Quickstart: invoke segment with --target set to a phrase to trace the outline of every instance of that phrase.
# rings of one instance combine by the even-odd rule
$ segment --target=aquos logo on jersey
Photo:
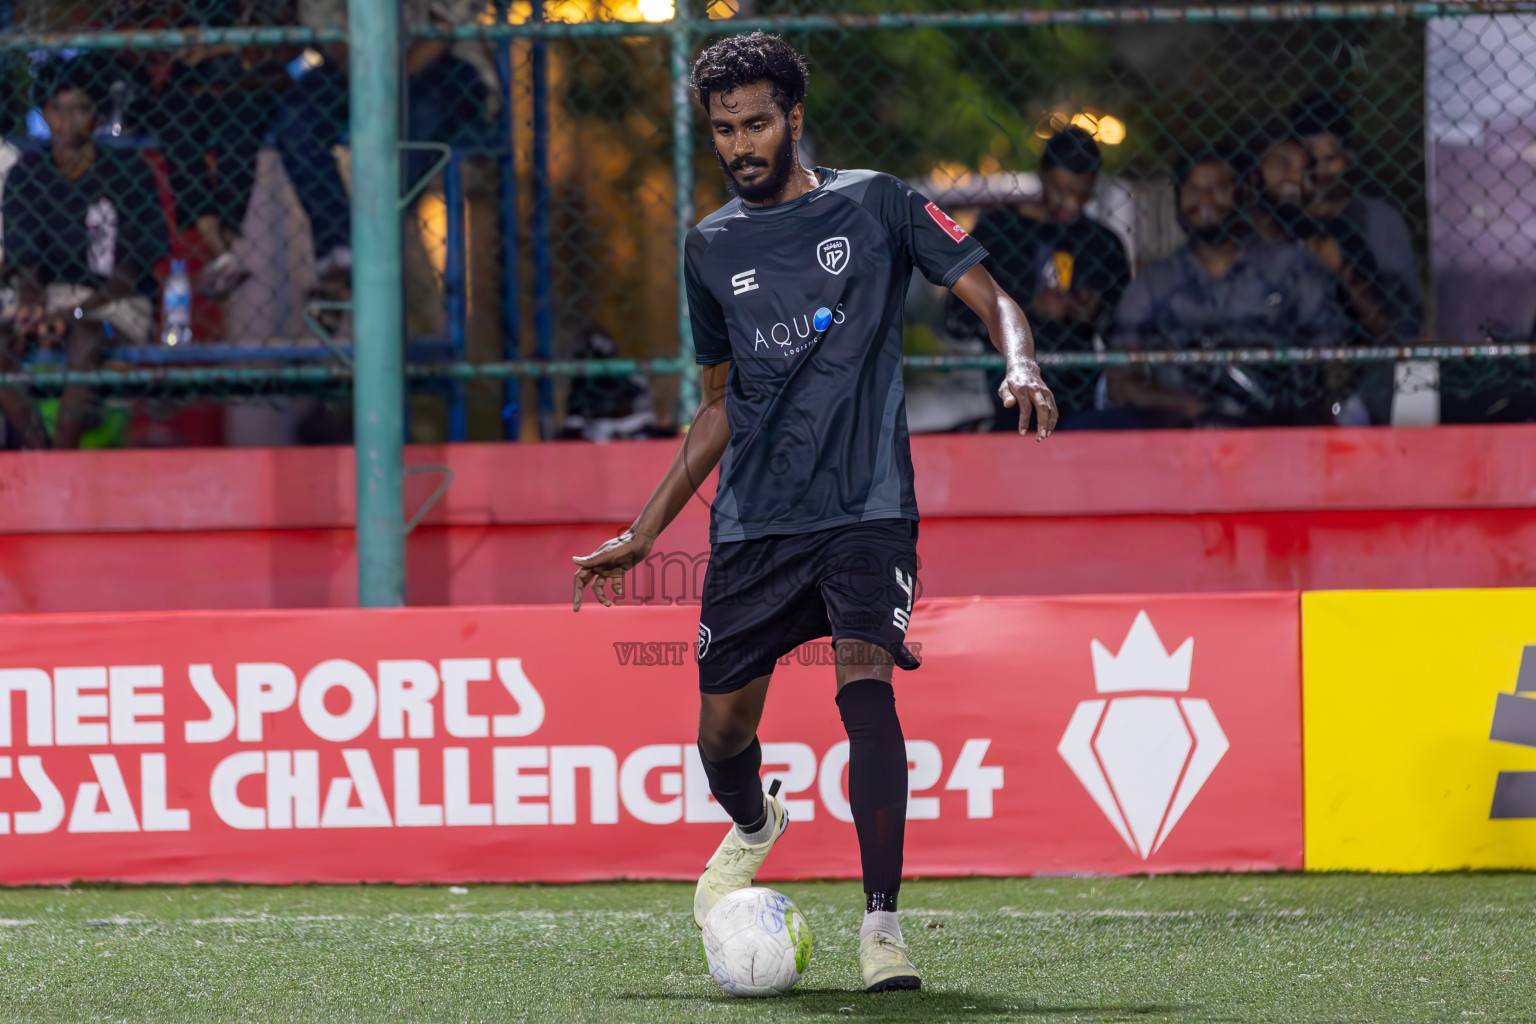
[[[753,352],[760,347],[769,348],[769,340],[779,346],[788,355],[800,350],[803,344],[790,349],[797,341],[801,343],[813,343],[832,326],[844,323],[846,319],[842,304],[838,303],[833,307],[821,306],[813,312],[792,316],[789,322],[776,322],[769,328],[766,337],[761,327],[754,330]]]
[[[1189,691],[1194,639],[1189,637],[1169,655],[1145,610],[1139,612],[1117,655],[1095,639],[1090,644],[1096,692],[1114,697],[1082,701],[1076,708],[1057,750],[1125,843],[1144,861],[1160,848],[1229,749],[1229,743],[1207,699],[1166,696]]]

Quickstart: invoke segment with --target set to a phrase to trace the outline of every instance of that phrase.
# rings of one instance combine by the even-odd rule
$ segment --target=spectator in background
[[[1394,335],[1394,324],[1402,328],[1406,309],[1383,288],[1376,260],[1361,229],[1350,220],[1339,216],[1323,218],[1314,215],[1315,159],[1288,122],[1274,121],[1252,143],[1248,217],[1259,234],[1270,241],[1289,241],[1304,247],[1335,280],[1338,301],[1351,318],[1353,329],[1346,343],[1364,346],[1387,343]],[[1324,369],[1329,392],[1345,396],[1331,413],[1340,424],[1353,425],[1386,422],[1390,416],[1391,390],[1390,366],[1385,363],[1359,364],[1329,363]]]
[[[0,332],[0,365],[14,371],[31,347],[63,347],[70,369],[99,368],[110,344],[145,344],[156,326],[151,298],[158,288],[151,268],[166,250],[166,226],[152,173],[139,153],[97,148],[94,140],[102,75],[98,62],[87,56],[47,63],[37,70],[36,97],[52,137],[49,151],[27,154],[8,176],[4,196],[6,271],[15,281],[18,303],[14,318]],[[63,390],[52,444],[60,448],[75,448],[99,412],[94,392],[74,385]],[[45,447],[47,432],[31,397],[17,388],[0,388],[0,405],[12,436],[24,447]]]
[[[271,122],[275,81],[272,69],[249,62],[238,47],[226,44],[208,46],[200,42],[173,55],[168,71],[168,88],[151,112],[167,166],[179,224],[194,227],[209,256],[196,282],[199,291],[211,297],[224,297],[249,275],[235,248],[254,187],[258,152]],[[188,0],[181,24],[187,27],[228,27],[238,24],[249,0]]]
[[[277,110],[273,131],[286,171],[311,222],[316,268],[324,298],[339,298],[346,295],[352,262],[349,203],[332,150],[343,138],[348,120],[347,50],[342,44],[305,57],[319,63],[304,70]],[[482,140],[498,105],[499,86],[494,64],[482,41],[414,39],[406,49],[405,67],[408,77],[407,139],[465,145]],[[411,28],[450,28],[473,22],[482,5],[470,0],[404,0],[405,18]],[[315,29],[346,29],[346,0],[298,0],[299,23]],[[405,155],[405,178],[402,191],[407,191],[437,160],[434,153],[413,150]]]
[[[1364,345],[1386,336],[1391,325],[1389,309],[1376,284],[1377,266],[1363,233],[1351,222],[1342,218],[1320,219],[1311,214],[1314,160],[1300,138],[1292,133],[1288,125],[1276,122],[1257,136],[1252,147],[1249,219],[1262,238],[1272,241],[1289,241],[1301,245],[1338,280],[1342,299],[1359,327],[1355,341]]]
[[[1388,199],[1358,194],[1347,177],[1354,161],[1344,141],[1353,133],[1353,122],[1345,108],[1333,97],[1315,94],[1297,103],[1291,110],[1291,126],[1313,159],[1313,189],[1307,204],[1307,212],[1330,229],[1341,221],[1350,225],[1361,238],[1374,263],[1374,283],[1387,302],[1391,319],[1390,336],[1406,341],[1416,340],[1423,325],[1423,297],[1420,270],[1410,232],[1401,211]]]
[[[599,377],[579,376],[572,379],[566,403],[566,416],[559,435],[561,439],[581,439],[603,441],[657,436],[654,410],[646,377],[641,374],[632,374],[626,377],[608,376]],[[576,354],[578,359],[612,359],[618,357],[618,345],[611,336],[601,330],[590,328],[586,331],[582,349]]]
[[[1189,242],[1173,255],[1146,268],[1127,289],[1117,311],[1112,343],[1120,349],[1195,351],[1337,345],[1349,334],[1349,322],[1336,300],[1332,278],[1303,250],[1292,243],[1267,241],[1246,231],[1237,203],[1239,175],[1230,156],[1212,149],[1180,162],[1175,175],[1177,216]],[[1105,374],[1109,408],[1079,418],[1083,428],[1213,425],[1267,425],[1326,421],[1314,406],[1321,395],[1312,366],[1195,365],[1113,369]]]
[[[984,265],[1005,291],[1027,311],[1038,352],[1092,352],[1097,338],[1109,328],[1115,308],[1131,278],[1124,245],[1111,229],[1085,215],[1102,163],[1100,152],[1090,133],[1074,125],[1049,138],[1041,158],[1041,197],[1013,207],[993,209],[982,216],[971,233],[990,253]],[[1098,369],[1054,368],[1047,372],[1064,426],[1076,414],[1093,409]],[[953,336],[986,340],[985,328],[977,316],[951,295],[948,301],[946,327]],[[996,398],[993,430],[1017,430],[1017,410],[1005,409]],[[1002,379],[999,372],[989,387],[994,396]]]

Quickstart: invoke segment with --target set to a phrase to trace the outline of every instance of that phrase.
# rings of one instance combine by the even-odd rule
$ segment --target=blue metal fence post
[[[466,213],[460,154],[456,149],[450,156],[444,171],[444,197],[446,218],[444,280],[447,332],[454,359],[461,361],[466,358],[467,312],[466,279]],[[448,405],[448,437],[451,442],[467,441],[466,387],[462,381],[453,381],[447,389]]]
[[[515,143],[515,82],[510,37],[498,39],[496,51],[497,73],[502,91],[502,112],[498,165],[500,180],[499,210],[501,250],[501,322],[503,359],[515,360],[521,357],[520,288],[518,207],[518,191]],[[515,442],[521,439],[521,379],[509,378],[503,386],[503,416],[506,438]],[[511,0],[497,0],[496,11],[497,24],[509,22]]]
[[[547,41],[536,36],[531,44],[533,147],[532,158],[533,196],[534,309],[537,359],[552,359],[553,317],[551,231],[551,193],[549,175],[550,98]],[[542,376],[537,383],[537,414],[540,439],[548,439],[554,436],[553,380]],[[533,20],[544,21],[543,0],[533,0]]]
[[[357,549],[360,604],[365,607],[402,606],[405,600],[404,525],[402,490],[403,357],[402,238],[398,136],[400,57],[397,1],[348,0],[350,60],[349,129],[352,157],[351,233],[354,252],[353,285],[355,348],[354,428],[357,488]]]

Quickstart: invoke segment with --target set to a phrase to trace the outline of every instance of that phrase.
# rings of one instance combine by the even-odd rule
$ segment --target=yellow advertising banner
[[[1536,589],[1304,593],[1302,600],[1306,864],[1308,869],[1410,872],[1472,868],[1536,868]]]

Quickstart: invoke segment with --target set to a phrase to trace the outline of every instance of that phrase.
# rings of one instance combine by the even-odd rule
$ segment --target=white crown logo
[[[1139,692],[1143,695],[1081,701],[1077,707],[1057,750],[1126,845],[1144,860],[1159,850],[1229,748],[1229,743],[1206,699],[1147,695],[1147,691],[1182,692],[1189,690],[1194,638],[1188,638],[1169,655],[1144,609],[1139,612],[1117,655],[1093,638],[1089,646],[1099,694]]]
[[[1113,655],[1097,638],[1091,641],[1091,653],[1097,692],[1157,691],[1186,692],[1189,688],[1193,650],[1193,637],[1188,637],[1172,655],[1167,652],[1146,612],[1142,610],[1137,615],[1118,653]]]

